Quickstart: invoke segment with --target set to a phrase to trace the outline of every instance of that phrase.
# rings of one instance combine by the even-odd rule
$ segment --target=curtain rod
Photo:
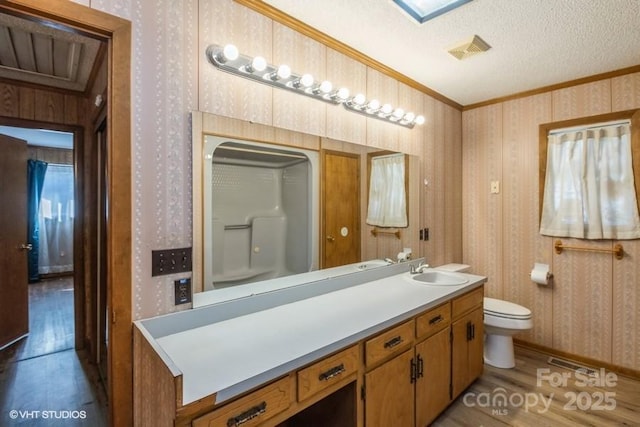
[[[556,129],[549,131],[548,135],[555,135],[563,133],[575,132],[582,131],[595,130],[620,125],[629,124],[632,122],[628,119],[622,120],[602,123],[594,124],[595,125],[578,126]]]

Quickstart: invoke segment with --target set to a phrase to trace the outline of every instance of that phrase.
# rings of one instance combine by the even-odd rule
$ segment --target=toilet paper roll
[[[547,286],[552,276],[549,270],[549,265],[540,263],[535,263],[530,275],[532,281],[538,284]]]

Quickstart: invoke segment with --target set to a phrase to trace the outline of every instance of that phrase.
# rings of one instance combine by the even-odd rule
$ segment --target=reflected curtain
[[[624,123],[581,130],[553,133],[548,136],[547,165],[540,233],[545,235],[591,239],[633,239],[640,238],[640,227],[632,163],[631,136],[630,124]]]
[[[28,201],[27,212],[28,242],[32,248],[28,254],[28,278],[30,283],[39,281],[39,275],[38,270],[40,233],[39,210],[40,202],[44,180],[48,164],[45,162],[29,159],[27,163],[27,181]]]
[[[73,272],[73,232],[75,212],[74,199],[74,174],[72,165],[49,164],[44,181],[40,203],[39,218],[40,232],[38,274]]]
[[[366,222],[370,225],[385,227],[407,227],[407,222],[405,181],[405,162],[404,154],[393,154],[384,156],[374,157],[371,161],[371,173],[369,189],[369,193],[368,210]]]

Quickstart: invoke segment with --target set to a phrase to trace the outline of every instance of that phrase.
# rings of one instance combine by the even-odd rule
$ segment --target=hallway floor
[[[0,426],[106,426],[106,396],[95,366],[89,364],[85,352],[74,350],[73,282],[71,278],[45,280],[29,286],[30,335],[0,352]]]

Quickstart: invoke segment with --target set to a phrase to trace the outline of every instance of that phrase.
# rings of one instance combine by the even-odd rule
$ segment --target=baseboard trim
[[[558,350],[545,346],[529,342],[514,338],[513,341],[516,346],[537,351],[546,354],[567,359],[595,368],[604,368],[615,373],[635,379],[640,381],[640,371],[624,367],[590,358]]]

